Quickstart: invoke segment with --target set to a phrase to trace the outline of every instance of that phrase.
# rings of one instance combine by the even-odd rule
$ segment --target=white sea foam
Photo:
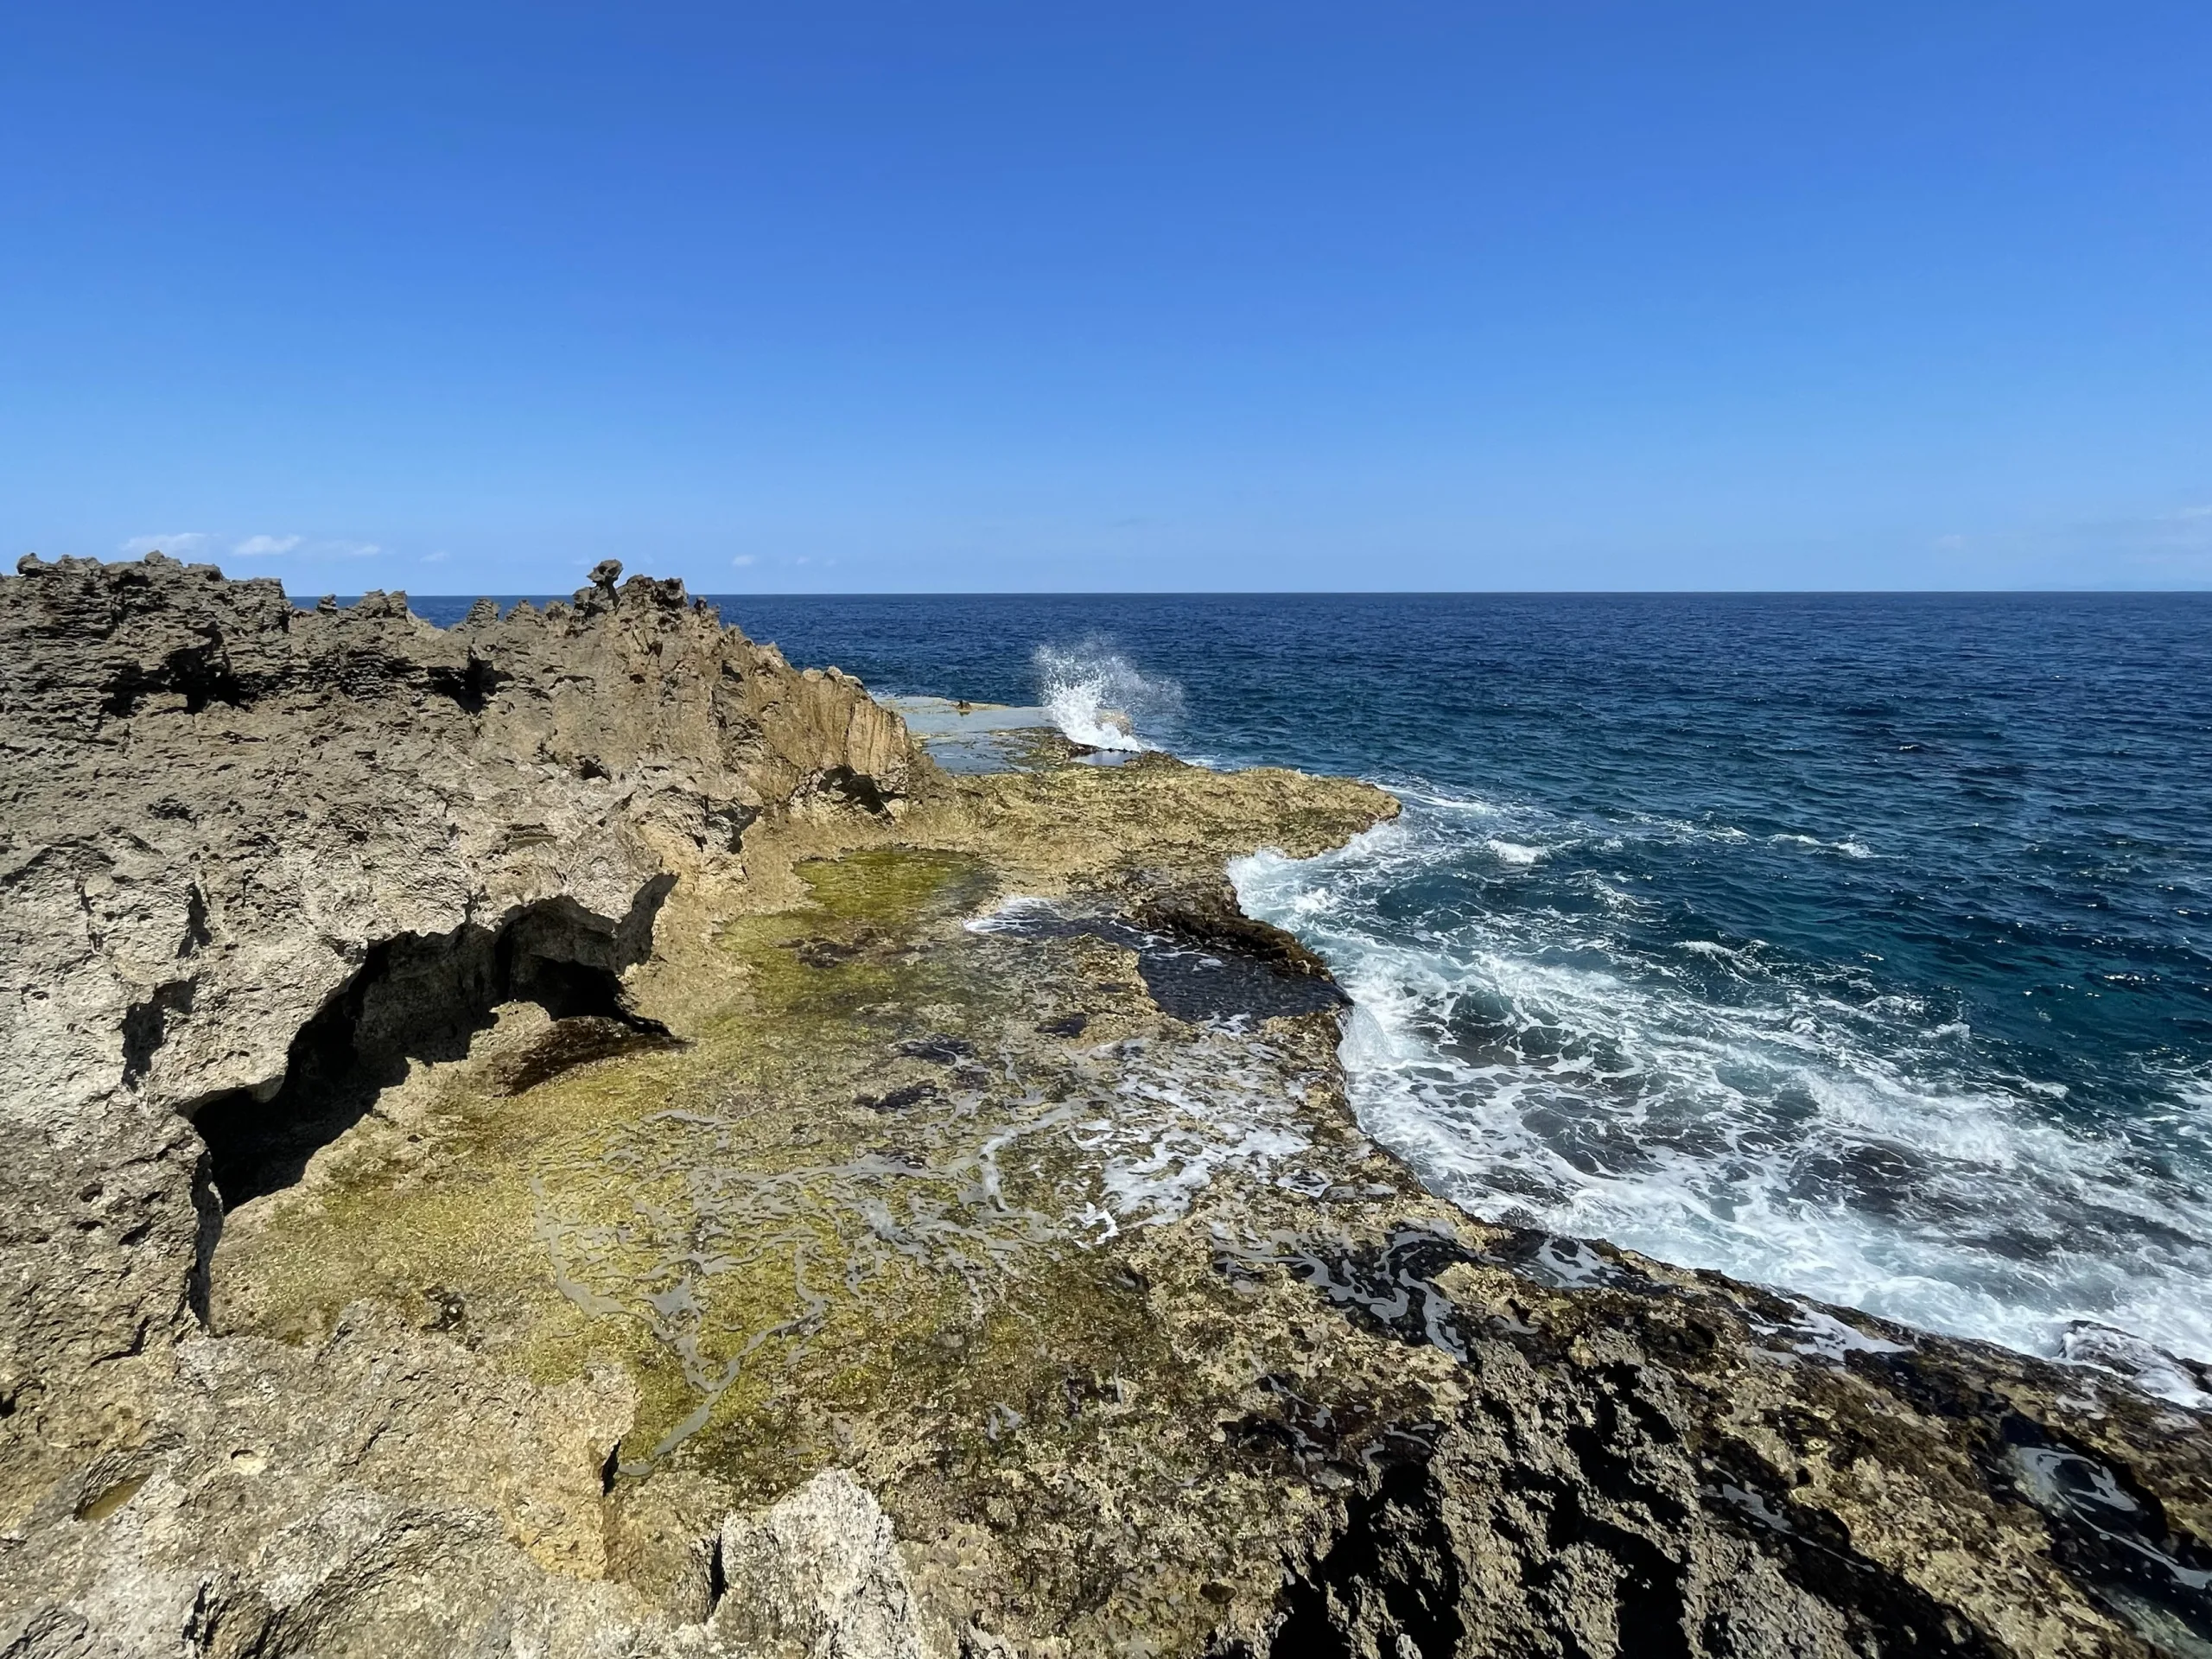
[[[1402,800],[1443,810],[1471,813],[1485,816],[1497,816],[1505,810],[1502,806],[1480,799],[1459,798],[1401,786],[1395,791]]]
[[[1038,645],[1032,654],[1041,703],[1060,731],[1072,741],[1099,750],[1135,753],[1159,747],[1137,734],[1136,722],[1178,712],[1183,704],[1180,686],[1173,680],[1142,673],[1103,638],[1091,635],[1072,646]]]
[[[1852,836],[1832,843],[1810,835],[1792,832],[1777,834],[1770,837],[1770,841],[1779,845],[1800,846],[1815,850],[1833,852],[1853,859],[1867,859],[1874,855],[1872,849],[1862,841]],[[1719,839],[1734,839],[1734,834],[1723,834]]]
[[[1560,826],[1519,820],[1483,825],[1413,806],[1398,823],[1313,861],[1262,854],[1232,867],[1246,908],[1298,932],[1323,952],[1356,1001],[1341,1051],[1363,1126],[1410,1161],[1433,1189],[1479,1215],[1608,1239],[1679,1263],[1711,1268],[1915,1325],[2058,1356],[2065,1332],[2086,1320],[2195,1359],[2212,1351],[2212,1078],[2173,1078],[2171,1121],[2135,1125],[2126,1138],[2061,1116],[2048,1079],[1994,1076],[1973,1065],[1965,1028],[1903,993],[1840,998],[1821,979],[1750,943],[1687,940],[1672,955],[1630,940],[1618,906],[1589,916],[1529,905],[1481,911],[1406,902],[1407,888],[1495,861],[1500,829],[1518,846],[1560,845]],[[1651,821],[1630,833],[1730,841],[1711,827]],[[1710,994],[1710,974],[1727,970],[1729,995]]]

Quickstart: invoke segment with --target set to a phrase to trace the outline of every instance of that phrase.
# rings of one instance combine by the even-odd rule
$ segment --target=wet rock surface
[[[1247,941],[1188,932],[1174,927],[1155,928],[1112,911],[1028,899],[1014,900],[972,925],[1022,940],[1090,938],[1130,951],[1147,992],[1163,1011],[1184,1020],[1262,1020],[1342,1007],[1349,1001],[1325,973],[1287,965],[1280,954],[1263,954]]]
[[[2031,1362],[1560,1236],[1475,1224],[1431,1198],[1352,1121],[1335,1058],[1342,995],[1298,942],[1238,914],[1222,862],[1261,846],[1318,853],[1395,810],[1373,789],[1279,772],[1211,774],[1161,757],[948,778],[921,760],[848,680],[798,676],[656,585],[595,583],[569,615],[427,632],[391,605],[285,621],[259,590],[176,567],[56,567],[0,588],[0,630],[30,650],[10,689],[9,925],[18,944],[6,1111],[27,1174],[1,1205],[9,1256],[0,1654],[936,1655],[2196,1655],[2212,1652],[2212,1461],[2203,1416],[2102,1369]],[[399,802],[365,842],[327,840],[331,800]],[[238,896],[270,868],[289,871],[283,904]],[[381,732],[328,758],[311,759],[321,734]]]

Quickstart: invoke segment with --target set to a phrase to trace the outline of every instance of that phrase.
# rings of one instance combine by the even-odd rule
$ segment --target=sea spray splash
[[[1182,688],[1173,680],[1142,673],[1103,636],[1090,635],[1071,647],[1039,644],[1032,654],[1040,702],[1062,733],[1073,741],[1096,749],[1129,752],[1154,749],[1158,746],[1137,735],[1136,722],[1180,713]]]

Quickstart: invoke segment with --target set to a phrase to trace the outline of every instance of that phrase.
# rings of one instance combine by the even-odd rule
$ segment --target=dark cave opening
[[[110,715],[130,716],[148,696],[168,692],[182,694],[186,713],[199,713],[215,702],[242,708],[252,701],[251,690],[233,671],[220,632],[209,628],[200,644],[172,651],[155,668],[138,664],[128,664],[115,675],[103,696],[103,711]]]
[[[372,946],[354,974],[294,1036],[282,1083],[271,1095],[238,1090],[207,1100],[192,1117],[208,1149],[213,1189],[223,1211],[299,1181],[314,1154],[362,1119],[384,1090],[406,1079],[411,1062],[450,1062],[467,1057],[474,1036],[492,1026],[501,1004],[535,1001],[558,1024],[528,1081],[617,1051],[625,1039],[660,1045],[672,1041],[664,1027],[633,1013],[625,998],[620,975],[650,951],[653,920],[675,878],[663,875],[646,884],[623,919],[611,922],[566,898],[541,901],[513,912],[496,929],[467,924],[444,935],[399,935]]]
[[[822,774],[822,786],[834,798],[849,804],[855,805],[874,815],[883,816],[887,810],[887,798],[874,780],[847,766],[836,766]]]

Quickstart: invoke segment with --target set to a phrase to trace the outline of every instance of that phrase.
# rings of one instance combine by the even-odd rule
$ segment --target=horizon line
[[[693,588],[687,581],[685,590],[696,599],[949,600],[1086,599],[1637,598],[1808,598],[2181,597],[2212,595],[2212,584],[2174,588],[2117,587],[1945,588],[1656,588],[1064,589],[749,590]],[[501,592],[477,589],[437,592],[402,588],[334,594],[340,602],[356,601],[370,592],[397,594],[425,600],[566,601],[591,584],[570,589]],[[287,599],[303,598],[286,588]]]

